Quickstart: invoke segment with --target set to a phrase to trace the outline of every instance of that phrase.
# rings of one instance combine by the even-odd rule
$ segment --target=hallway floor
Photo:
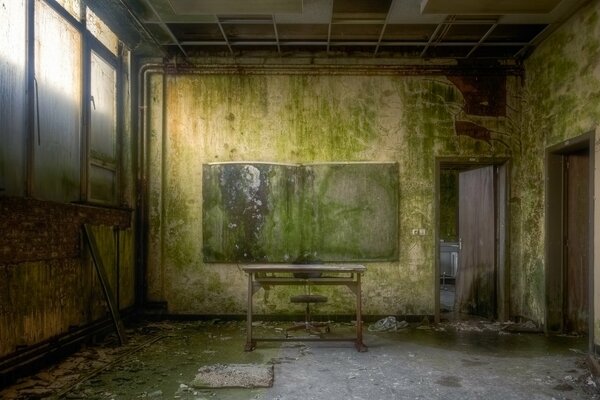
[[[208,322],[169,322],[147,323],[127,331],[131,342],[125,347],[115,347],[110,336],[104,345],[86,347],[64,360],[0,392],[1,399],[24,399],[52,397],[71,399],[297,399],[576,399],[600,399],[599,383],[589,372],[585,357],[586,339],[573,337],[546,337],[540,334],[508,333],[502,325],[477,321],[449,323],[438,325],[417,325],[391,332],[370,332],[365,328],[365,342],[370,347],[367,353],[357,353],[349,343],[287,342],[283,344],[259,342],[257,350],[249,353],[243,351],[245,336],[245,323],[215,320]],[[190,385],[200,367],[215,364],[250,364],[274,364],[274,386],[266,389],[195,389]],[[257,335],[280,335],[286,324],[259,322],[256,327]],[[351,334],[353,327],[349,324],[334,324],[334,334]]]

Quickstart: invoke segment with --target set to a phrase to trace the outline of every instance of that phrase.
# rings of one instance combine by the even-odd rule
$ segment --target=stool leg
[[[308,329],[311,323],[310,311],[310,307],[309,303],[306,303],[305,320],[305,324],[307,329]]]

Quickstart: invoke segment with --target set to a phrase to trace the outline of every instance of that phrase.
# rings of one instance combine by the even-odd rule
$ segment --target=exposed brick
[[[123,229],[130,227],[131,223],[131,211],[118,209],[72,204],[64,204],[31,199],[7,197],[0,197],[0,264],[79,257],[80,253],[80,234],[83,224],[97,225],[118,226]]]

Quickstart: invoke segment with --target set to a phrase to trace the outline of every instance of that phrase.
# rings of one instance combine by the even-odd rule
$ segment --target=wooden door
[[[589,157],[587,151],[565,155],[565,168],[564,172],[565,192],[564,202],[565,206],[565,220],[564,225],[565,229],[564,252],[564,327],[566,332],[588,333],[588,298],[589,226]]]
[[[496,318],[496,300],[495,231],[495,213],[494,166],[487,166],[472,170],[461,172],[459,176],[459,228],[460,246],[459,265],[456,281],[456,287],[455,310],[464,313],[476,315],[488,318]]]

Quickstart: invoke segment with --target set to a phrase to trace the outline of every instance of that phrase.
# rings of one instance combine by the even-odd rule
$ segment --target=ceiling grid
[[[206,0],[202,2],[187,0],[122,0],[131,5],[132,10],[146,10],[136,15],[151,32],[164,31],[156,37],[171,54],[181,53],[185,56],[220,54],[226,53],[236,56],[250,55],[257,52],[284,55],[307,54],[368,56],[373,57],[399,56],[412,58],[491,59],[520,59],[571,13],[584,4],[588,0],[510,0],[503,2],[492,0],[389,0]]]

